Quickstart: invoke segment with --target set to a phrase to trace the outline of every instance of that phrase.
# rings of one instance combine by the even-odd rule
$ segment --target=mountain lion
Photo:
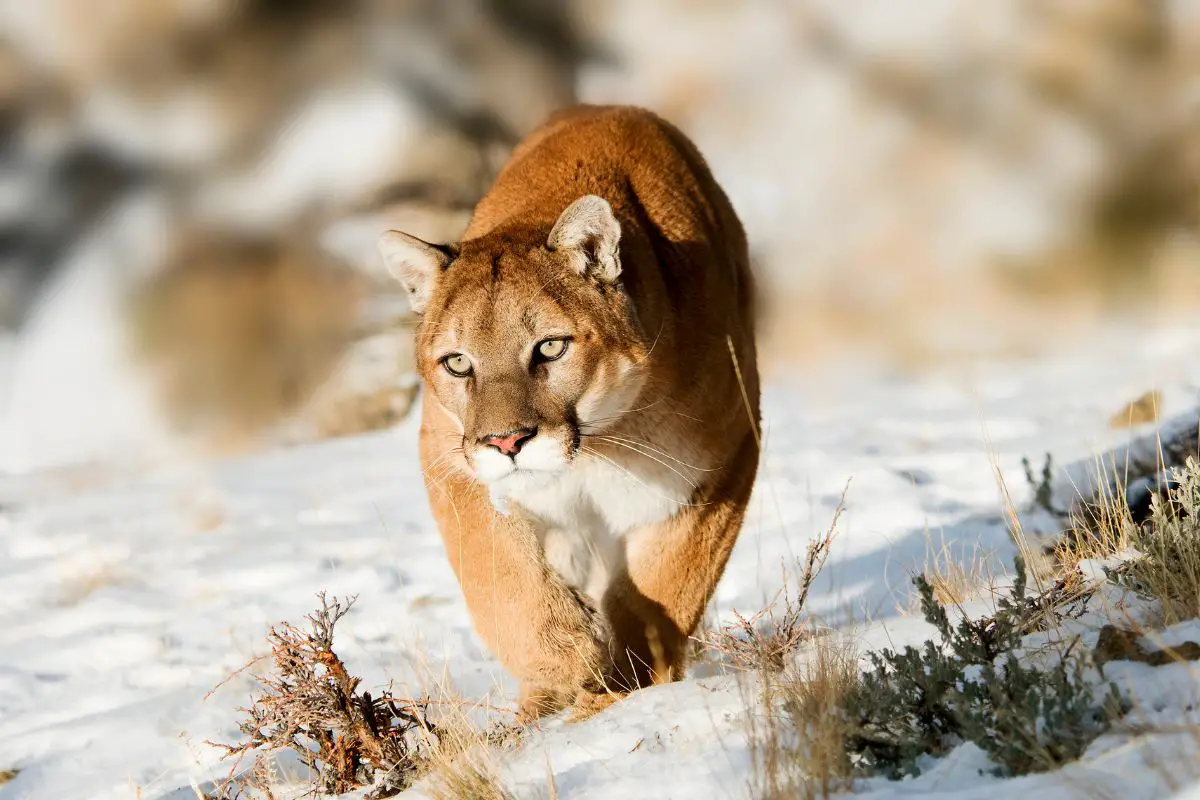
[[[424,381],[420,455],[431,506],[477,631],[496,657],[522,681],[520,715],[527,720],[568,707],[585,714],[638,687],[682,678],[688,646],[738,535],[757,469],[759,402],[750,270],[743,226],[694,145],[680,131],[647,110],[583,106],[559,112],[519,146],[475,211],[460,244],[434,245],[398,231],[385,233],[379,244],[389,271],[403,283],[421,320],[416,336],[417,364]]]

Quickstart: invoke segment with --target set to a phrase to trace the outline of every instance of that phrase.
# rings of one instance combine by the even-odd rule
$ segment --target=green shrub
[[[1035,477],[1031,462],[1027,456],[1022,456],[1022,464],[1026,481],[1032,492],[1035,506],[1043,509],[1052,514],[1062,513],[1053,507],[1053,466],[1051,454],[1046,453],[1040,477]]]
[[[1077,659],[1064,658],[1047,672],[1023,666],[1012,653],[1024,635],[1039,626],[1046,615],[1046,598],[1028,595],[1022,563],[1018,558],[1013,596],[999,600],[997,614],[980,620],[963,619],[953,626],[945,609],[935,598],[932,585],[922,576],[915,577],[925,619],[937,629],[940,642],[926,641],[920,649],[909,646],[899,652],[888,649],[871,655],[871,667],[845,699],[844,707],[851,731],[847,743],[860,771],[894,778],[918,774],[921,755],[941,755],[962,742],[974,742],[997,764],[996,774],[1008,776],[1051,769],[1078,758],[1124,709],[1113,685],[1101,699],[1084,676],[1084,665]]]

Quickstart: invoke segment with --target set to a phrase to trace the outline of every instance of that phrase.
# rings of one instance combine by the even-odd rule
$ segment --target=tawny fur
[[[527,719],[574,704],[582,712],[601,707],[614,695],[682,676],[689,643],[737,538],[756,472],[759,387],[753,333],[752,285],[743,227],[697,150],[681,132],[648,111],[621,107],[580,107],[560,112],[521,144],[477,208],[459,246],[441,248],[392,232],[380,243],[386,260],[424,314],[417,336],[417,362],[425,383],[420,450],[431,506],[478,633],[503,664],[522,681],[521,712]],[[569,339],[558,360],[539,360],[539,341]],[[514,457],[491,443],[535,431]],[[469,366],[469,375],[455,376],[443,362],[453,366]]]

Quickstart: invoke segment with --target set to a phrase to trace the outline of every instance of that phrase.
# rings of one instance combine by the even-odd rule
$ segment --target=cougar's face
[[[472,472],[496,494],[541,485],[570,468],[580,451],[585,436],[600,433],[633,407],[645,381],[646,346],[625,294],[616,284],[603,284],[578,273],[567,260],[570,256],[541,247],[474,251],[469,242],[442,272],[418,332],[418,364],[428,389],[461,430],[462,455]]]

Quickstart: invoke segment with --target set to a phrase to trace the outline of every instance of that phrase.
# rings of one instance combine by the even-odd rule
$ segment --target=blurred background
[[[575,102],[633,102],[656,110],[695,139],[744,220],[764,292],[763,363],[769,373],[795,373],[817,363],[871,362],[898,369],[1026,354],[1113,323],[1143,328],[1195,310],[1200,291],[1200,0],[744,0],[1,0],[0,5],[0,472],[144,460],[175,452],[224,452],[383,428],[405,417],[417,389],[409,350],[413,319],[373,249],[379,232],[396,227],[432,240],[454,240],[512,146],[555,108]]]

